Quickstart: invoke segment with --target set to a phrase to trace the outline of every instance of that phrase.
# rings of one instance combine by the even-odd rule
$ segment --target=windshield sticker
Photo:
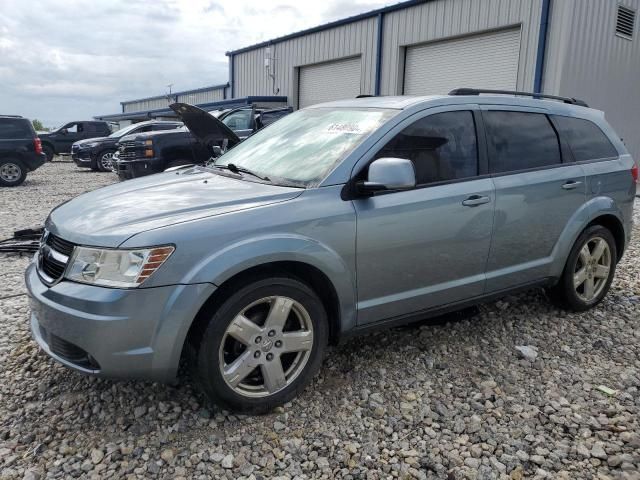
[[[333,123],[327,126],[327,133],[336,133],[357,134],[361,134],[363,131],[360,125],[356,123]]]

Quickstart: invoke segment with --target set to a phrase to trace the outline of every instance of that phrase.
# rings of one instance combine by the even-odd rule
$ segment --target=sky
[[[347,3],[339,0],[253,0],[100,0],[0,0],[0,114],[15,114],[38,119],[47,127],[58,126],[68,121],[89,119],[93,116],[121,112],[120,101],[167,93],[168,83],[177,91],[228,82],[228,61],[225,52],[390,4],[395,0],[353,0]]]

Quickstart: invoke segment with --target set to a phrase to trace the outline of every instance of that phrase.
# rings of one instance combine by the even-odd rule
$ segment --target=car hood
[[[302,193],[302,189],[246,181],[219,174],[200,167],[196,167],[174,172],[169,172],[140,178],[102,188],[79,196],[61,205],[52,211],[45,225],[48,230],[64,239],[77,244],[110,247],[116,247],[135,234],[175,224],[252,208],[293,199]]]
[[[82,145],[92,143],[108,141],[117,140],[112,138],[106,137],[95,137],[97,138],[93,138],[85,139],[74,142],[74,145]]]
[[[228,149],[241,142],[240,139],[232,130],[219,120],[205,111],[197,107],[184,103],[172,103],[170,107],[195,137],[206,145],[220,144],[225,138],[228,142]]]

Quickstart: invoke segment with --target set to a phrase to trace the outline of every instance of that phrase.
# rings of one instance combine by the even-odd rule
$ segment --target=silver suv
[[[181,357],[188,357],[200,385],[213,401],[240,412],[265,412],[297,395],[319,369],[327,345],[351,334],[459,309],[521,288],[546,287],[552,299],[575,312],[589,309],[604,299],[630,236],[638,167],[601,113],[572,99],[546,100],[516,96],[481,95],[469,89],[445,96],[364,98],[323,104],[295,112],[255,134],[208,165],[157,174],[90,192],[58,207],[49,216],[40,250],[25,273],[31,300],[31,327],[35,340],[55,360],[80,372],[112,377],[131,377],[170,382],[175,380]],[[196,107],[180,106],[186,124]]]

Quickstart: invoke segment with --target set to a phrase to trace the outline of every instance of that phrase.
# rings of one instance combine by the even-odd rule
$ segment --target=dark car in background
[[[103,137],[107,136],[111,134],[111,129],[108,123],[104,121],[74,121],[66,124],[51,132],[38,132],[38,135],[41,140],[43,150],[46,155],[47,161],[51,161],[55,154],[67,154],[71,153],[71,147],[77,141],[90,138]]]
[[[28,172],[36,169],[45,163],[46,157],[42,150],[41,142],[36,133],[30,120],[20,116],[6,115],[0,115],[0,185],[9,187],[20,185],[25,179]]]
[[[105,137],[92,138],[75,142],[72,146],[71,151],[72,159],[78,167],[90,168],[96,171],[112,171],[112,156],[117,150],[117,142],[126,135],[156,131],[172,130],[181,127],[182,123],[178,121],[163,121],[151,120],[133,124],[118,130]]]
[[[121,180],[125,180],[163,171],[172,167],[191,164],[202,164],[237,144],[254,132],[293,112],[291,107],[267,109],[252,107],[245,107],[224,111],[207,112],[191,105],[176,102],[171,107],[185,124],[183,128],[167,132],[151,132],[123,137],[119,142],[119,150],[113,164],[113,168]]]

